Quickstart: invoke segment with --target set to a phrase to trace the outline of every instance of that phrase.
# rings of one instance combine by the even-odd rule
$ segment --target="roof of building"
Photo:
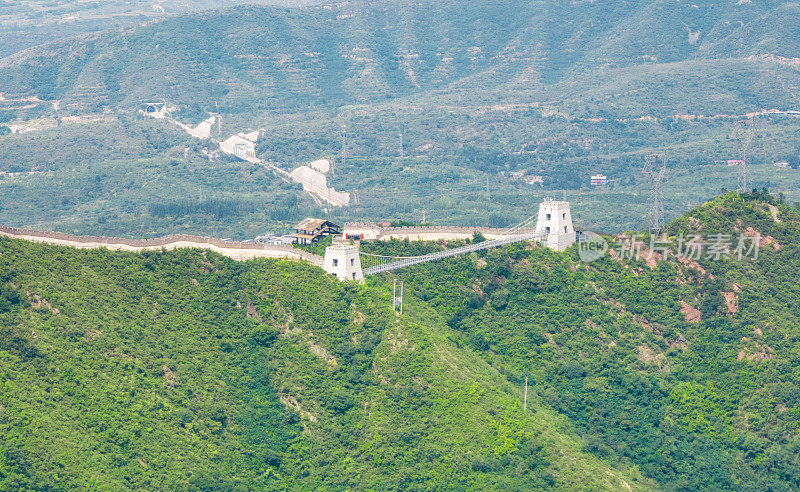
[[[312,231],[324,225],[328,221],[324,219],[318,219],[309,217],[305,219],[295,226],[295,229],[300,230],[308,231]]]

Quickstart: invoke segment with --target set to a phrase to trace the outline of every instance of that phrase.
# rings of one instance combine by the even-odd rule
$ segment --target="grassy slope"
[[[617,471],[584,452],[568,421],[532,398],[529,413],[520,409],[520,390],[470,350],[459,347],[435,311],[411,304],[406,315],[397,317],[387,310],[388,290],[380,281],[354,288],[337,283],[312,267],[297,263],[255,262],[240,264],[198,250],[143,255],[71,250],[2,239],[0,243],[0,294],[12,304],[0,302],[3,335],[0,347],[0,435],[0,477],[5,487],[205,489],[246,485],[260,487],[391,488],[470,487],[510,489],[553,486],[610,488],[650,486],[634,469]],[[21,292],[22,303],[15,303],[13,293]]]

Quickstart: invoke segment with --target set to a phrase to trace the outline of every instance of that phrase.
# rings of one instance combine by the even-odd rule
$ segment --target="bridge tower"
[[[544,246],[548,247],[557,251],[562,251],[566,249],[575,242],[575,233],[572,221],[569,202],[563,201],[555,201],[551,198],[546,198],[540,205],[536,228],[536,232],[545,234],[542,240]]]
[[[344,239],[340,236],[335,236],[332,245],[326,248],[323,263],[323,268],[327,273],[332,274],[341,280],[349,280],[362,281],[364,276],[361,264],[358,243],[351,244],[349,240]]]

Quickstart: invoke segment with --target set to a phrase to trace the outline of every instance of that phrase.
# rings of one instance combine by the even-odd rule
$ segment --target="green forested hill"
[[[329,490],[530,489],[553,488],[640,489],[654,486],[630,464],[612,466],[587,451],[568,420],[534,396],[523,413],[520,388],[454,338],[442,317],[423,304],[410,302],[403,317],[391,312],[388,284],[380,279],[363,286],[343,285],[309,264],[280,262],[237,263],[211,253],[190,250],[140,255],[66,249],[1,239],[0,252],[0,490],[40,489],[163,490]]]
[[[373,278],[363,285],[340,284],[309,264],[265,261],[237,263],[211,253],[191,250],[142,254],[77,250],[2,239],[0,252],[0,488],[74,489],[79,488],[202,490],[267,488],[312,489],[597,489],[792,490],[799,487],[797,333],[800,294],[795,277],[800,239],[800,213],[765,193],[723,195],[669,225],[670,234],[731,234],[751,228],[766,239],[757,259],[681,262],[670,258],[651,261],[607,257],[588,264],[581,263],[574,248],[562,254],[522,245],[397,271],[406,282],[405,314],[399,317],[391,311],[391,278]],[[393,243],[371,246],[374,251],[420,252],[436,245]],[[520,408],[524,378],[530,378],[529,412]]]
[[[800,389],[798,349],[800,293],[796,279],[800,244],[800,213],[762,192],[744,195],[728,194],[705,204],[670,225],[670,250],[677,251],[680,234],[701,236],[710,242],[720,233],[735,246],[739,232],[758,232],[765,238],[757,259],[712,259],[704,252],[696,263],[676,261],[675,257],[653,261],[605,258],[588,264],[579,263],[577,254],[558,254],[542,249],[514,248],[403,272],[407,291],[437,309],[457,332],[463,344],[474,349],[512,381],[520,382],[529,377],[536,382],[536,392],[546,403],[569,417],[587,442],[587,449],[612,463],[632,463],[666,490],[793,490],[800,486],[799,438]]]

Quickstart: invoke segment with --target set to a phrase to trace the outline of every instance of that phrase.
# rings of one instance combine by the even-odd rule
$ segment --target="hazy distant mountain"
[[[13,54],[23,49],[81,34],[133,25],[172,14],[244,4],[265,5],[274,5],[284,7],[298,7],[320,2],[313,0],[108,0],[101,2],[81,2],[73,0],[46,0],[35,2],[16,2],[0,0],[0,58]]]
[[[278,8],[240,7],[169,18],[146,26],[73,39],[33,49],[0,62],[0,83],[6,92],[31,94],[85,104],[133,105],[144,99],[165,98],[179,103],[224,104],[243,110],[290,105],[332,105],[389,98],[453,85],[466,91],[541,92],[560,82],[567,89],[572,79],[580,76],[583,88],[566,97],[584,97],[590,85],[602,92],[626,90],[622,76],[647,93],[664,80],[680,85],[684,79],[707,78],[710,86],[681,87],[678,96],[697,91],[744,92],[742,99],[756,105],[779,100],[767,89],[752,90],[760,84],[775,87],[796,81],[800,52],[800,5],[777,1],[755,3],[647,1],[617,2],[514,1],[501,3],[452,0],[438,2],[351,2],[290,10]]]

